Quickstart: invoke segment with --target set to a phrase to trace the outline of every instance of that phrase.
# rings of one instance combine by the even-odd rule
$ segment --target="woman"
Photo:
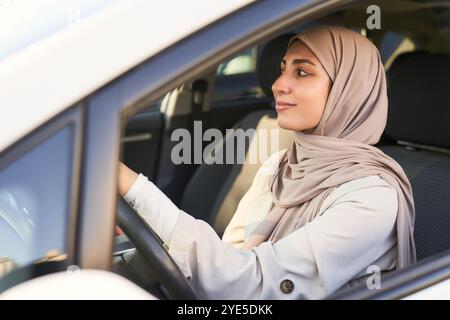
[[[293,298],[321,298],[343,287],[367,279],[369,270],[387,271],[403,268],[416,260],[413,236],[414,207],[410,183],[402,169],[394,160],[372,145],[377,143],[385,127],[387,115],[387,99],[385,74],[378,50],[369,40],[354,31],[339,27],[322,26],[309,29],[291,39],[281,66],[281,74],[272,87],[276,102],[277,120],[280,127],[295,131],[295,140],[289,150],[275,154],[261,168],[255,177],[251,187],[241,201],[221,240],[209,225],[181,211],[142,175],[138,175],[121,164],[119,172],[119,191],[158,233],[169,248],[169,252],[201,296],[207,298]],[[275,168],[270,166],[274,159],[279,160]]]

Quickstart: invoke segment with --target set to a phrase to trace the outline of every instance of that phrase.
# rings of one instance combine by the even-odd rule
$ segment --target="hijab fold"
[[[386,126],[388,105],[385,72],[377,48],[367,39],[358,33],[346,28],[334,26],[321,26],[308,29],[304,32],[292,38],[288,47],[295,41],[302,41],[316,56],[332,81],[331,89],[319,124],[309,132],[295,132],[295,140],[280,162],[279,166],[272,179],[270,187],[274,205],[267,217],[255,230],[243,245],[243,249],[249,249],[267,240],[275,242],[315,219],[323,202],[335,188],[344,183],[360,178],[377,174],[397,191],[398,199],[398,208],[396,225],[397,245],[397,270],[417,261],[413,236],[415,212],[411,186],[407,177],[398,163],[373,145],[378,142]]]

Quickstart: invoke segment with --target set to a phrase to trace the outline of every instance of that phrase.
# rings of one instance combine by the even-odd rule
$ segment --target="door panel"
[[[157,165],[159,159],[159,155],[161,139],[161,133],[163,129],[163,117],[160,111],[159,105],[155,105],[142,112],[137,114],[129,119],[126,129],[125,136],[122,140],[124,149],[124,163],[135,171],[144,174],[150,179],[154,179],[156,175]]]

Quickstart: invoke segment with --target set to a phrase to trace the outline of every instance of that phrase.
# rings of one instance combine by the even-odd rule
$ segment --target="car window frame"
[[[6,149],[0,153],[0,171],[6,169],[17,160],[25,156],[34,149],[39,147],[49,139],[65,128],[71,127],[71,137],[72,157],[70,166],[69,181],[69,188],[67,220],[66,239],[66,250],[67,258],[64,262],[64,265],[69,265],[76,264],[76,252],[77,216],[79,189],[79,180],[81,164],[82,140],[82,128],[83,124],[82,109],[81,105],[76,105],[51,119],[43,125],[30,132]],[[37,264],[31,263],[11,271],[11,275],[7,274],[4,279],[0,277],[0,292],[5,290],[11,286],[29,280],[38,275],[44,274],[51,269],[45,266],[46,264],[53,265],[59,264],[52,261]]]
[[[450,250],[445,251],[424,259],[392,274],[388,274],[382,278],[381,288],[377,289],[368,289],[364,282],[355,286],[330,295],[325,299],[340,300],[353,300],[357,299],[372,300],[402,299],[448,279],[450,278]]]

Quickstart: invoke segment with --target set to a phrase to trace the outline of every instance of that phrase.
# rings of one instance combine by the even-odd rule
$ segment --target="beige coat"
[[[353,282],[366,276],[373,270],[390,270],[395,267],[396,251],[395,227],[398,201],[396,191],[377,175],[370,176],[350,181],[336,188],[324,202],[316,219],[275,243],[265,242],[248,252],[242,251],[239,247],[255,226],[262,220],[272,207],[272,203],[268,183],[273,170],[270,165],[281,153],[276,154],[262,166],[255,177],[251,187],[242,199],[235,214],[221,240],[208,224],[181,211],[153,184],[141,175],[125,197],[153,228],[169,248],[169,252],[185,275],[189,278],[200,296],[211,299],[320,299]]]

